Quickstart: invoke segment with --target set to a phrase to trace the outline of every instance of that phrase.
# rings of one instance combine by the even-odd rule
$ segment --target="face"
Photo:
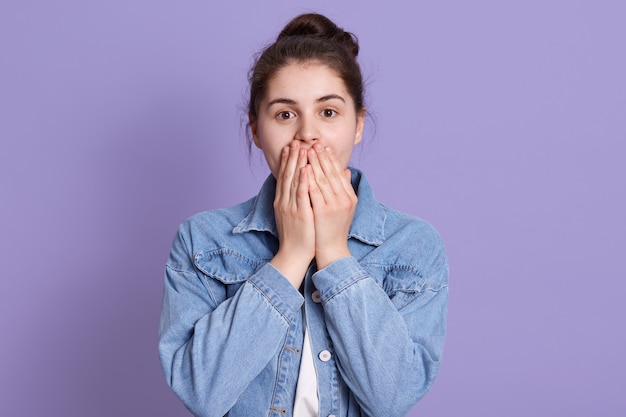
[[[325,65],[316,62],[292,63],[278,70],[274,77],[269,81],[266,96],[260,101],[256,120],[251,120],[251,128],[255,145],[262,150],[272,174],[276,177],[279,171],[281,150],[294,140],[298,140],[303,148],[311,148],[316,142],[331,147],[343,168],[347,167],[354,146],[361,141],[364,121],[364,112],[356,112],[352,98],[345,87],[343,80],[335,72]]]

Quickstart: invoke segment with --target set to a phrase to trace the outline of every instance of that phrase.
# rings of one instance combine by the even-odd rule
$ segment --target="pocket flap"
[[[261,266],[267,262],[267,260],[255,259],[251,259],[232,249],[228,248],[220,248],[215,250],[199,252],[194,255],[194,263],[197,268],[209,277],[216,279],[226,284],[231,284],[245,281],[249,277]]]

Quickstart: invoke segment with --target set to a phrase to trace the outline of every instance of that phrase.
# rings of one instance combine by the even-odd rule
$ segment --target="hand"
[[[351,175],[349,169],[342,168],[331,148],[318,144],[308,150],[308,158],[309,164],[303,170],[309,178],[309,194],[313,210],[315,230],[315,257],[318,269],[322,269],[338,259],[351,255],[346,242],[358,200],[350,181]]]
[[[299,141],[294,141],[283,149],[277,181],[274,205],[274,211],[279,237],[279,249],[275,256],[270,262],[275,267],[290,281],[295,288],[299,288],[308,267],[315,254],[315,232],[313,212],[309,195],[309,187],[310,181],[309,174],[305,168],[307,164],[307,151],[300,147]]]

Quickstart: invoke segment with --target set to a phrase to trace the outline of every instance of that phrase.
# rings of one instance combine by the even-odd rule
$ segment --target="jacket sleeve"
[[[232,297],[221,301],[214,294],[223,292],[222,283],[205,275],[193,265],[191,252],[186,247],[183,235],[180,231],[174,242],[166,268],[164,293],[159,333],[159,355],[168,384],[192,413],[200,417],[225,416],[246,388],[276,354],[281,347],[291,321],[299,314],[303,299],[299,292],[270,264],[263,265],[246,280]]]
[[[320,293],[327,327],[334,349],[340,374],[366,414],[372,416],[401,417],[425,394],[432,384],[439,368],[446,328],[448,267],[443,245],[438,241],[429,250],[425,260],[420,260],[420,270],[404,266],[402,274],[420,274],[420,282],[426,283],[416,290],[402,291],[402,294],[388,294],[353,257],[340,259],[313,275],[314,284]]]

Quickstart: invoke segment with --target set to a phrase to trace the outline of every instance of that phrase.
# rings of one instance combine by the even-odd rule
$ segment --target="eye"
[[[337,115],[337,113],[335,110],[331,109],[324,109],[320,114],[325,118],[331,118]]]
[[[289,111],[280,111],[276,116],[277,118],[281,120],[286,120],[291,119],[296,116],[295,115],[293,112]]]

